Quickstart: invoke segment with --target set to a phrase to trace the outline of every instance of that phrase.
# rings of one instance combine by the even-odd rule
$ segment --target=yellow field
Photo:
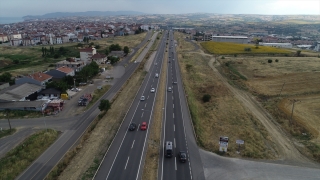
[[[260,48],[256,49],[255,45],[249,44],[239,44],[235,43],[219,42],[214,42],[210,41],[212,42],[206,42],[200,43],[202,47],[208,51],[209,52],[215,54],[262,54],[289,54],[291,53],[289,50],[272,47],[263,46],[259,46],[259,47]],[[245,48],[251,48],[251,51],[245,51]]]

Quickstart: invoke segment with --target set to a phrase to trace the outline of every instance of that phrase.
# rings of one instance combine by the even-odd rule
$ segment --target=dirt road
[[[279,159],[285,163],[292,164],[304,164],[309,165],[314,163],[300,153],[289,138],[285,134],[276,124],[273,118],[262,106],[253,96],[246,92],[237,89],[233,87],[228,83],[227,79],[220,74],[213,64],[215,62],[215,58],[213,57],[208,63],[215,73],[220,79],[228,88],[240,102],[252,112],[252,114],[256,116],[265,127],[269,133],[273,138],[273,140],[276,145],[279,155],[280,155]]]

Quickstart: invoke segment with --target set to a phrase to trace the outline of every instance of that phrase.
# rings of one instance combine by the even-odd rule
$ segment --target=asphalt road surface
[[[141,179],[141,173],[143,168],[146,149],[146,145],[149,133],[149,128],[145,131],[140,130],[140,126],[142,122],[146,122],[149,127],[151,127],[154,105],[158,88],[159,78],[155,77],[156,73],[160,74],[161,70],[165,46],[165,39],[162,38],[156,55],[154,61],[135,98],[128,112],[109,149],[99,167],[94,179],[108,179],[113,180]],[[137,128],[130,132],[127,127],[133,122],[137,124]],[[145,100],[140,100],[141,96],[145,96]],[[155,88],[155,92],[151,92],[151,88]],[[148,46],[149,49],[152,46]]]
[[[21,173],[17,179],[44,179],[51,170],[63,157],[68,150],[75,145],[86,129],[94,119],[100,112],[98,108],[99,102],[98,100],[90,109],[81,115],[73,117],[73,122],[62,134],[57,141],[53,144],[36,160],[22,173]],[[107,99],[111,100],[114,96],[120,89],[126,81],[138,67],[140,65],[137,63],[130,63],[126,68],[126,72],[109,90],[106,94],[101,97],[101,99]],[[60,123],[63,118],[59,120],[48,118],[48,128],[52,120]],[[128,62],[130,58],[134,55],[134,53],[129,56],[122,61]],[[24,120],[21,125],[24,126],[28,120]],[[146,38],[151,37],[149,32]],[[141,46],[148,40],[144,40]],[[15,119],[11,121],[15,124]],[[43,123],[43,118],[40,123]]]
[[[160,158],[158,172],[158,178],[161,180],[177,180],[204,179],[204,175],[199,151],[195,140],[188,109],[183,89],[182,82],[176,55],[173,34],[172,30],[169,33],[169,53],[167,77],[166,96],[166,105],[164,117],[165,117],[163,125],[161,141],[162,147],[160,153]],[[166,157],[165,143],[169,141],[173,143],[173,157]],[[187,161],[184,163],[180,162],[178,154],[180,150],[187,153]],[[167,89],[171,87],[171,92]]]

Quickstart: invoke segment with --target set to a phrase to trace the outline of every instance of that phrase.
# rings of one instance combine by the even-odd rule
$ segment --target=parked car
[[[147,123],[146,122],[142,122],[141,126],[140,127],[141,130],[146,130],[147,128]]]
[[[87,84],[86,82],[82,82],[78,84],[82,86],[84,85],[88,85]]]
[[[132,131],[134,131],[135,130],[137,126],[136,123],[132,122],[129,126],[129,130]]]
[[[180,151],[178,155],[180,162],[185,163],[187,160],[187,156],[186,152],[182,151]]]

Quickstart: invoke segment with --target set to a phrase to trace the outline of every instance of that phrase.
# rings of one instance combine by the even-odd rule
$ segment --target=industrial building
[[[269,46],[273,47],[286,48],[291,48],[294,46],[290,43],[267,43],[259,42],[259,45],[262,46]]]
[[[229,42],[234,43],[247,44],[248,42],[248,37],[242,36],[212,36],[211,40],[215,42]]]

